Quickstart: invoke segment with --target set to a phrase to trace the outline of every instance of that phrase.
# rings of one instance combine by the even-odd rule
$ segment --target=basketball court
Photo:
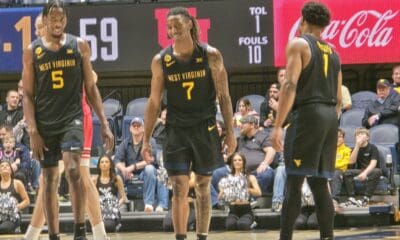
[[[394,239],[400,239],[400,226],[388,226],[386,227],[354,228],[340,229],[335,229],[335,240],[357,240]],[[211,231],[209,238],[211,240],[225,240],[229,239],[236,240],[252,240],[279,239],[279,230],[252,230],[254,231],[242,232],[236,231],[232,232],[220,231]],[[175,238],[172,232],[125,232],[123,233],[117,233],[109,234],[111,240],[129,240],[133,239],[138,240],[170,240]],[[319,240],[319,230],[299,230],[294,232],[294,239],[299,240]],[[14,240],[18,240],[22,238],[22,235],[1,235],[0,239]],[[70,234],[63,234],[61,237],[62,240],[72,240],[73,236]],[[189,232],[188,237],[189,240],[197,238],[195,232]],[[48,236],[43,233],[39,240],[47,240]],[[91,240],[92,236],[88,234],[88,239]]]

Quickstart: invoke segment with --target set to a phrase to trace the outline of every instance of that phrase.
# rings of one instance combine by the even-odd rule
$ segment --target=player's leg
[[[43,202],[44,206],[44,212],[48,223],[49,239],[51,240],[55,240],[59,239],[59,211],[57,194],[59,177],[58,167],[46,167],[42,169],[44,181],[43,179],[43,188],[44,194],[42,194],[42,198],[37,200]]]
[[[28,227],[24,236],[24,239],[28,240],[38,240],[43,226],[45,223],[45,218],[43,206],[43,200],[42,202],[44,192],[43,191],[43,177],[41,174],[39,177],[39,186],[37,194],[37,198],[34,209],[32,215],[30,224]]]
[[[196,229],[199,240],[205,240],[208,234],[211,217],[211,201],[210,188],[211,176],[201,175],[196,174],[195,186],[196,200],[195,199],[196,207]]]
[[[334,214],[334,210],[332,198],[328,187],[328,183],[326,178],[307,177],[307,180],[314,197],[315,204],[315,208],[319,224],[320,234],[321,239],[333,239],[333,232]]]
[[[80,152],[64,151],[63,154],[63,159],[65,166],[66,177],[68,181],[69,185],[69,189],[74,219],[75,224],[74,229],[74,238],[81,237],[85,237],[85,222],[86,194],[86,190],[83,184],[82,178],[80,172]]]
[[[91,204],[86,204],[86,208],[90,223],[91,223],[93,236],[94,240],[104,240],[108,239],[107,236],[102,218],[101,212],[100,205],[99,195],[95,185],[91,179],[89,167],[89,159],[82,159],[80,170],[81,172],[82,182],[87,193],[87,203]],[[85,166],[85,161],[87,163]]]
[[[169,174],[172,185],[173,192],[172,203],[172,217],[175,235],[177,240],[181,240],[186,239],[187,227],[187,221],[189,213],[188,195],[189,189],[189,175],[173,175]]]
[[[281,223],[280,240],[291,240],[293,232],[294,225],[297,218],[300,213],[301,205],[301,188],[304,181],[304,176],[290,175],[287,178],[285,196],[283,203],[281,215]]]

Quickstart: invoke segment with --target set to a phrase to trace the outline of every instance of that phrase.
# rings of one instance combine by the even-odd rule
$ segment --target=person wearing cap
[[[143,181],[143,198],[145,207],[144,212],[153,212],[155,203],[155,194],[157,190],[157,198],[158,202],[156,210],[159,212],[168,209],[168,191],[165,185],[158,182],[157,179],[157,165],[155,162],[149,163],[143,160],[141,152],[143,142],[144,128],[143,129],[144,122],[142,118],[138,117],[134,117],[130,123],[130,131],[131,135],[126,138],[122,142],[117,148],[114,160],[115,165],[121,174],[124,180],[124,185],[128,186],[135,177]],[[157,145],[152,137],[150,141],[153,146]],[[156,149],[154,148],[152,153],[155,158],[156,155]]]
[[[238,152],[243,153],[247,160],[247,169],[249,173],[255,176],[261,188],[262,193],[265,194],[271,193],[274,179],[274,171],[270,166],[272,163],[276,154],[275,150],[273,149],[269,138],[269,134],[263,131],[259,130],[259,120],[256,116],[248,115],[240,119],[241,123],[240,136],[238,139]]]
[[[370,103],[370,105],[366,108],[364,116],[362,120],[362,125],[367,128],[370,128],[376,125],[386,123],[393,124],[397,126],[399,125],[398,118],[398,109],[400,105],[400,98],[398,94],[390,94],[391,86],[390,82],[386,79],[379,79],[376,86],[377,98],[374,102]]]

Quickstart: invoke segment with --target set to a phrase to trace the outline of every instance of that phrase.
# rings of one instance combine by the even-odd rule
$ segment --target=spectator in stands
[[[274,179],[274,171],[270,166],[272,163],[276,153],[271,144],[268,134],[258,129],[258,121],[257,117],[252,115],[248,115],[241,119],[241,135],[238,139],[238,146],[237,150],[242,153],[246,157],[247,161],[247,168],[250,174],[257,176],[256,177],[263,194],[271,193]]]
[[[218,156],[223,158],[225,163],[225,165],[213,171],[213,173],[211,179],[210,189],[211,193],[211,200],[213,208],[217,209],[223,206],[219,205],[218,204],[218,200],[219,188],[218,186],[219,182],[222,178],[227,176],[230,172],[230,164],[228,161],[227,154],[226,156],[226,151],[222,150],[224,151]],[[216,124],[221,144],[223,150],[225,145],[224,143],[224,139],[226,135],[225,125],[224,125],[223,121],[221,121],[217,120],[217,124]]]
[[[379,124],[387,123],[394,124],[399,127],[398,116],[398,109],[400,105],[400,98],[399,94],[390,94],[391,86],[388,80],[384,79],[380,79],[377,83],[377,99],[373,102],[366,108],[364,116],[362,120],[362,125],[367,128],[369,128]]]
[[[23,113],[22,108],[18,107],[19,99],[19,95],[17,91],[15,90],[10,90],[7,92],[6,101],[6,105],[4,110],[0,111],[0,124],[5,124],[9,125],[13,127],[23,118]]]
[[[7,161],[2,161],[0,164],[0,234],[7,234],[14,233],[16,228],[20,226],[21,222],[21,218],[20,211],[28,206],[30,201],[24,186],[20,181],[14,178],[14,176],[11,164]]]
[[[14,126],[13,127],[13,133],[16,138],[16,142],[19,143],[21,143],[28,147],[30,147],[30,143],[29,136],[27,129],[27,124],[24,117],[19,121],[18,121],[16,125]],[[19,100],[18,107],[22,109],[23,89],[23,82],[21,78],[18,83],[18,90]]]
[[[163,146],[166,136],[166,119],[167,109],[165,104],[163,104],[160,116],[157,120],[156,125],[155,125],[152,137],[155,139],[156,145],[155,147],[157,152],[156,157],[157,155],[157,161],[159,165],[159,167],[157,170],[157,176],[159,184],[164,184],[166,187],[168,179],[168,175],[166,170],[164,166],[163,157],[163,152],[162,150]]]
[[[24,145],[20,143],[16,143],[14,149],[17,151],[20,158],[20,165],[21,173],[18,173],[17,176],[23,182],[28,184],[27,186],[29,193],[34,194],[36,189],[37,189],[39,184],[40,166],[39,162],[31,159],[30,154],[30,150]],[[8,136],[14,137],[13,132],[11,127],[7,125],[0,125],[0,149],[4,149],[3,145],[4,139]]]
[[[277,72],[277,79],[280,85],[281,85],[286,77],[286,69],[284,68],[279,68]]]
[[[278,109],[278,104],[280,88],[280,84],[278,83],[272,83],[270,87],[267,94],[266,95],[265,101],[262,102],[260,108],[260,123],[264,128],[268,128],[273,127],[276,115],[276,113]]]
[[[231,172],[228,176],[222,179],[219,184],[220,191],[219,192],[219,198],[224,200],[229,206],[229,213],[225,225],[227,230],[249,230],[254,227],[255,219],[250,203],[250,196],[255,197],[261,196],[261,190],[255,177],[255,176],[246,174],[246,157],[241,153],[237,152],[229,156]]]
[[[339,199],[338,195],[339,195],[341,191],[341,187],[343,183],[343,175],[344,173],[347,169],[350,161],[351,149],[345,145],[344,140],[345,134],[344,130],[343,130],[339,128],[338,131],[338,136],[336,156],[335,169],[334,175],[330,182],[330,187],[335,209],[337,212],[339,204]]]
[[[128,188],[134,176],[144,181],[143,192],[143,198],[145,206],[144,212],[153,212],[155,201],[155,193],[157,189],[157,197],[158,203],[156,211],[163,211],[164,209],[168,209],[168,190],[164,184],[157,181],[157,165],[154,158],[152,163],[148,163],[142,159],[141,150],[143,142],[143,136],[144,132],[143,125],[144,123],[142,118],[138,117],[134,117],[131,121],[130,126],[131,135],[127,138],[123,140],[121,144],[117,148],[114,160],[116,167],[121,173],[125,182],[125,186]],[[156,149],[154,148],[151,150],[153,151],[152,155],[156,157]],[[156,144],[154,139],[151,139],[151,145],[155,146]]]
[[[377,147],[369,142],[369,131],[365,128],[357,128],[355,132],[355,136],[356,140],[355,146],[350,156],[350,160],[349,164],[356,164],[355,169],[349,169],[345,171],[344,176],[344,181],[347,192],[349,196],[348,201],[345,205],[351,205],[364,206],[368,205],[369,201],[375,190],[377,186],[379,179],[382,174],[382,170],[378,168],[379,154]],[[363,199],[355,201],[354,195],[355,197],[354,182],[355,180],[363,182],[366,182],[366,190]]]
[[[284,156],[283,153],[276,153],[275,159],[277,159],[275,166],[273,166],[275,175],[274,178],[273,192],[272,201],[271,211],[274,212],[281,212],[284,198],[284,194],[287,176],[286,171],[284,160]]]
[[[23,91],[23,83],[22,79],[20,79],[17,86],[18,87],[17,90],[19,97],[19,101],[18,106],[21,107],[22,107]]]
[[[194,208],[195,193],[194,189],[195,185],[195,176],[194,172],[190,172],[189,187],[189,192],[188,196],[189,208],[189,215],[187,221],[187,229],[189,230],[193,230],[195,229],[196,221],[195,206]],[[163,230],[166,231],[172,231],[174,230],[172,216],[172,209],[170,209],[163,219]]]
[[[18,179],[25,185],[23,186],[27,186],[27,177],[28,173],[27,170],[22,168],[21,165],[21,159],[19,153],[19,152],[15,147],[15,138],[11,135],[6,135],[4,139],[3,140],[3,147],[0,151],[0,161],[5,161],[10,162],[12,169],[15,174],[16,179]]]
[[[400,64],[396,64],[398,65],[395,65],[392,69],[393,88],[396,92],[400,94]]]
[[[241,125],[240,119],[248,115],[254,115],[258,117],[258,113],[253,108],[252,110],[252,106],[248,98],[241,98],[239,101],[239,111],[235,113],[233,118],[234,122],[234,127],[240,127]]]
[[[315,210],[315,204],[311,190],[306,178],[304,181],[301,190],[301,209],[300,214],[297,218],[295,223],[295,227],[298,229],[318,229],[319,226],[317,216]]]
[[[117,231],[120,223],[121,216],[119,208],[125,203],[126,199],[127,200],[123,184],[122,178],[116,173],[114,164],[109,155],[104,155],[99,158],[97,166],[97,170],[99,174],[98,177],[93,179],[93,181],[99,193],[101,210],[103,221],[107,232],[113,232]]]
[[[342,85],[341,89],[342,97],[341,108],[342,112],[344,112],[352,108],[352,102],[350,93],[347,87],[343,85]]]

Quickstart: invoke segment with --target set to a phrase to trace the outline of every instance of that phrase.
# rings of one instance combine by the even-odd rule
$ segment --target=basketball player
[[[81,157],[80,170],[83,184],[87,193],[87,200],[90,204],[86,205],[88,216],[92,227],[93,239],[96,240],[108,240],[104,224],[101,213],[99,197],[98,193],[90,175],[90,156],[93,133],[92,114],[89,106],[86,100],[85,91],[83,91],[82,101],[82,105],[84,120],[83,119],[84,139],[84,145]],[[24,239],[34,240],[38,240],[42,229],[45,223],[45,219],[42,201],[36,201],[30,224],[24,236]],[[37,199],[42,199],[43,194],[43,179],[41,174],[40,179],[40,187],[38,192]],[[97,82],[97,75],[93,70],[94,77],[94,81]]]
[[[314,197],[319,225],[321,239],[333,239],[333,230],[334,210],[328,186],[327,179],[333,177],[336,151],[338,115],[340,109],[342,76],[339,58],[331,46],[320,39],[323,29],[330,23],[330,12],[323,4],[315,2],[307,2],[302,9],[302,17],[299,29],[301,35],[288,42],[286,53],[287,58],[286,77],[282,86],[277,116],[272,135],[273,146],[278,151],[282,151],[281,138],[283,134],[282,126],[290,110],[292,109],[292,117],[286,133],[284,153],[287,173],[286,192],[281,217],[280,240],[292,239],[293,227],[296,219],[300,212],[301,200],[301,186],[306,175]]]
[[[232,106],[228,90],[227,75],[220,52],[211,46],[199,43],[199,31],[196,19],[188,13],[187,8],[177,7],[170,10],[167,16],[168,35],[175,43],[164,49],[153,58],[151,66],[152,71],[151,92],[145,114],[145,131],[142,150],[143,158],[149,163],[154,160],[149,142],[160,106],[163,90],[168,89],[167,99],[168,109],[166,124],[166,132],[167,140],[163,146],[164,160],[165,167],[171,180],[173,189],[172,214],[174,229],[177,240],[186,239],[186,228],[188,213],[188,206],[187,197],[189,189],[189,172],[193,170],[196,176],[195,181],[196,205],[196,227],[198,239],[202,240],[207,238],[209,228],[211,211],[210,188],[210,180],[213,170],[222,165],[222,162],[218,162],[217,153],[221,150],[217,132],[215,116],[216,112],[215,97],[217,96],[220,104],[227,131],[225,143],[229,154],[236,149],[236,140],[233,133]]]
[[[69,183],[75,224],[74,229],[74,239],[85,239],[84,213],[86,194],[79,168],[81,151],[83,146],[82,113],[82,86],[84,82],[88,99],[102,123],[102,134],[106,149],[113,149],[113,138],[102,108],[101,98],[93,78],[92,69],[90,61],[90,49],[87,42],[74,36],[64,33],[67,19],[66,8],[62,2],[57,0],[48,2],[43,11],[43,21],[46,27],[46,32],[45,36],[34,41],[24,51],[23,56],[24,112],[28,124],[32,150],[34,158],[40,160],[43,171],[43,195],[42,200],[45,205],[44,209],[49,228],[49,239],[59,239],[58,203],[57,198],[58,176],[58,159],[63,159]]]

